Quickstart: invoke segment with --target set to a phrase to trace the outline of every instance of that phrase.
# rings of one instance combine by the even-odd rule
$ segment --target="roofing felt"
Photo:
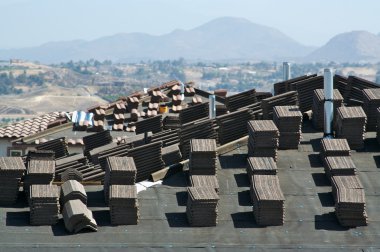
[[[74,236],[67,234],[62,220],[54,226],[29,227],[28,209],[20,199],[16,208],[0,208],[0,229],[2,233],[0,242],[7,251],[31,250],[48,251],[67,251],[67,247],[82,251],[90,251],[102,249],[124,250],[128,247],[136,251],[151,249],[162,251],[197,251],[206,249],[212,251],[274,250],[303,250],[314,251],[331,250],[349,251],[370,250],[380,246],[380,204],[379,183],[380,177],[378,159],[380,147],[376,142],[374,132],[367,133],[366,148],[364,152],[352,152],[353,159],[358,169],[358,175],[365,189],[366,199],[366,209],[369,219],[369,225],[352,229],[345,228],[339,225],[334,213],[335,209],[330,182],[324,174],[324,169],[318,155],[320,150],[319,141],[324,133],[305,133],[299,150],[280,150],[277,164],[280,185],[285,197],[285,206],[286,212],[284,226],[263,228],[256,225],[252,211],[252,206],[249,194],[249,182],[245,172],[247,148],[243,146],[219,157],[222,168],[218,171],[219,191],[218,223],[216,227],[204,228],[189,227],[185,213],[188,181],[185,173],[179,173],[164,180],[163,185],[158,185],[138,193],[140,208],[139,224],[130,226],[111,226],[108,208],[104,204],[102,186],[86,186],[88,197],[88,205],[99,225],[97,233],[83,233]],[[312,127],[307,127],[303,132],[313,132]]]

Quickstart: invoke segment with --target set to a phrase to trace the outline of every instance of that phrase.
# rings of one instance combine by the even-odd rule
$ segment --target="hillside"
[[[113,61],[123,61],[127,62],[151,59],[175,59],[181,57],[194,60],[231,60],[235,59],[264,60],[282,60],[297,57],[302,57],[311,52],[314,48],[304,46],[274,28],[255,24],[245,19],[228,17],[213,20],[205,24],[190,30],[176,30],[170,33],[159,36],[153,36],[148,34],[138,33],[117,34],[112,36],[104,37],[91,41],[80,40],[65,42],[52,42],[37,47],[0,51],[0,55],[5,58],[20,58],[28,60],[35,60],[45,63],[54,63],[72,60],[86,60],[92,58],[99,60],[109,59]]]
[[[354,32],[343,33],[336,36],[331,39],[327,44],[316,50],[305,58],[309,61],[324,61],[347,62],[370,61],[380,61],[380,36],[370,33],[366,31],[352,31]]]

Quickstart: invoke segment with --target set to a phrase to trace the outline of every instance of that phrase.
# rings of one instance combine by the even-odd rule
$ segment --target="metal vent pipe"
[[[214,119],[216,116],[216,106],[215,95],[209,95],[209,117],[210,119]]]
[[[181,100],[183,101],[184,100],[185,86],[183,82],[182,81],[178,81],[180,82],[180,88]]]
[[[325,98],[324,105],[324,137],[331,138],[333,137],[332,126],[333,118],[334,114],[333,97],[333,83],[334,73],[333,69],[329,68],[325,68],[327,69],[324,69],[324,94]]]
[[[283,62],[283,80],[285,81],[290,79],[291,78],[290,63],[288,62]]]

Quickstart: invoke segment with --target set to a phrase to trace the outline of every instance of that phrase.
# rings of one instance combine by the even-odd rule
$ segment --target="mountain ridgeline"
[[[99,60],[111,60],[115,62],[137,62],[143,60],[159,60],[184,58],[190,60],[208,60],[212,61],[227,60],[252,60],[256,61],[267,60],[281,61],[285,60],[314,61],[357,61],[364,60],[373,61],[380,60],[380,36],[363,31],[340,34],[333,38],[324,46],[317,48],[303,45],[276,29],[269,27],[252,23],[248,20],[240,18],[225,17],[213,20],[205,24],[190,30],[176,30],[170,33],[158,36],[141,33],[126,33],[109,36],[90,41],[78,40],[59,42],[50,42],[37,47],[6,50],[0,50],[0,58],[4,59],[11,58],[18,58],[46,63],[54,63],[83,60],[87,60],[93,58]]]

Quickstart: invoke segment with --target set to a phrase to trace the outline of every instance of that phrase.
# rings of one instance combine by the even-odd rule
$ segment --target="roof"
[[[249,182],[246,173],[246,157],[247,149],[244,145],[219,157],[221,166],[218,170],[219,190],[218,223],[216,227],[205,228],[189,227],[186,218],[186,206],[188,178],[186,173],[179,173],[164,180],[163,184],[152,187],[138,193],[140,208],[140,220],[138,225],[111,226],[108,208],[104,203],[102,186],[86,186],[88,205],[98,224],[98,232],[84,233],[73,235],[66,233],[62,220],[53,227],[48,226],[34,227],[29,226],[29,216],[28,207],[20,200],[16,208],[1,208],[0,230],[1,230],[0,242],[7,250],[37,247],[46,251],[63,251],[70,247],[79,247],[84,251],[99,249],[131,248],[135,251],[145,250],[150,248],[160,251],[194,251],[204,247],[209,251],[237,251],[257,249],[276,250],[341,250],[348,251],[369,250],[380,246],[380,228],[377,224],[380,220],[380,198],[378,182],[380,178],[378,159],[380,148],[375,139],[375,132],[367,133],[366,147],[365,151],[351,153],[358,170],[358,175],[365,189],[366,207],[370,225],[352,229],[344,228],[339,225],[334,214],[334,203],[331,184],[324,174],[324,169],[319,158],[320,147],[317,143],[324,133],[314,131],[307,122],[303,127],[304,134],[299,150],[278,150],[278,176],[285,199],[285,226],[263,228],[256,225],[252,212],[252,207],[249,191]]]
[[[48,129],[49,123],[54,123],[57,119],[62,118],[62,114],[59,112],[52,112],[32,119],[28,119],[5,127],[0,128],[0,138],[6,137],[7,138],[17,138],[24,137],[44,131]]]
[[[285,200],[285,222],[283,226],[267,227],[258,226],[253,217],[249,178],[246,173],[248,145],[240,143],[232,143],[234,148],[219,156],[217,174],[219,186],[218,223],[216,227],[197,228],[189,226],[186,215],[188,177],[187,164],[185,170],[165,179],[162,184],[149,187],[138,193],[139,209],[140,216],[138,225],[111,226],[109,208],[105,205],[103,186],[86,186],[89,208],[93,213],[99,227],[97,233],[84,233],[73,236],[66,233],[62,219],[56,226],[29,227],[29,209],[22,195],[15,208],[0,208],[0,244],[9,250],[34,248],[58,251],[73,247],[88,251],[101,248],[125,250],[126,246],[134,250],[146,250],[191,251],[205,248],[210,251],[251,250],[296,250],[369,250],[380,247],[380,227],[378,223],[380,219],[379,169],[380,165],[379,157],[380,147],[376,139],[376,132],[366,132],[365,149],[348,151],[345,144],[342,152],[351,156],[356,167],[357,177],[351,179],[359,178],[365,193],[366,209],[369,225],[350,229],[340,225],[335,215],[333,187],[327,176],[320,156],[323,133],[312,128],[310,121],[304,120],[302,127],[302,139],[298,149],[278,150],[276,167],[279,186],[277,193],[281,190]],[[242,117],[238,112],[222,116],[224,120],[203,120],[182,125],[175,137],[180,139],[180,148],[182,153],[189,154],[190,140],[194,138],[217,138],[219,133],[234,135],[228,142],[247,135],[246,121],[253,119],[249,116]],[[148,144],[139,142],[138,146],[125,145],[111,146],[106,151],[112,151],[112,155],[133,156],[140,178],[147,178],[152,172],[163,168],[163,163],[160,157],[162,150],[160,141]],[[249,106],[243,108],[247,113],[261,119],[271,113],[275,105],[290,105],[297,100],[297,91],[291,93],[264,99],[266,110],[256,109],[254,114]],[[307,87],[305,79],[298,89],[303,91],[303,109],[312,105],[312,93]],[[98,165],[94,171],[100,174],[96,178],[101,180],[104,172]],[[78,161],[72,162],[86,170],[93,169]],[[326,145],[331,152],[337,153],[336,145]],[[77,157],[81,160],[90,161],[84,157]],[[92,178],[92,172],[85,177]],[[349,105],[354,104],[353,100],[349,100]],[[239,132],[235,135],[237,128],[238,124]],[[108,153],[102,153],[103,157]]]

